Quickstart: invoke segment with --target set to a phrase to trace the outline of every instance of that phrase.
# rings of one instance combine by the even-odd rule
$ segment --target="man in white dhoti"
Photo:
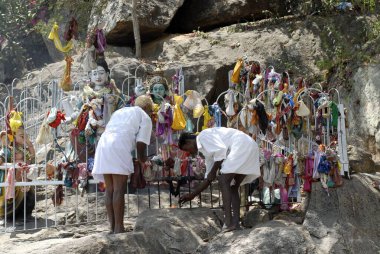
[[[188,133],[184,133],[180,136],[179,143],[179,148],[194,155],[199,151],[203,154],[205,158],[206,168],[205,181],[198,185],[194,192],[185,195],[180,198],[179,202],[183,203],[191,200],[198,195],[211,184],[212,181],[216,179],[217,171],[220,169],[219,181],[225,214],[225,231],[231,231],[239,228],[240,210],[240,200],[238,190],[241,184],[249,183],[260,176],[259,153],[259,148],[257,144],[251,137],[240,131],[232,128],[217,127],[204,130],[198,136]]]
[[[124,226],[123,221],[125,200],[124,195],[128,177],[134,170],[132,155],[133,150],[137,149],[137,154],[138,160],[143,164],[147,159],[145,149],[150,142],[152,127],[150,115],[152,111],[152,101],[149,96],[143,95],[137,98],[134,107],[126,107],[118,110],[113,113],[110,120],[107,125],[105,131],[102,135],[98,143],[95,154],[94,167],[92,172],[94,179],[104,181],[106,185],[106,196],[105,201],[111,232],[116,233],[124,232]]]

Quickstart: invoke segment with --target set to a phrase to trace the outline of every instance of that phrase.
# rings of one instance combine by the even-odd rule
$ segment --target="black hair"
[[[103,67],[106,72],[110,74],[110,70],[107,63],[104,58],[98,58],[96,61],[96,65],[99,66]]]
[[[187,140],[191,140],[196,139],[196,135],[193,133],[192,133],[185,132],[180,135],[178,143],[178,147],[182,150],[183,146],[189,141]]]
[[[259,127],[265,136],[268,126],[268,122],[269,122],[267,113],[266,113],[264,105],[259,101],[257,99],[256,103],[256,107],[255,105],[256,112],[258,116],[259,122]]]

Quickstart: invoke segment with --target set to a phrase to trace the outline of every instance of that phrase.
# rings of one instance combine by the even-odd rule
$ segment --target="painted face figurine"
[[[151,81],[151,87],[150,89],[154,103],[159,104],[162,102],[163,98],[165,98],[168,94],[168,88],[166,84],[164,79],[159,76],[155,76],[157,77],[153,77]]]
[[[156,94],[160,95],[161,97],[165,97],[166,90],[164,85],[159,83],[157,85],[156,83],[153,87],[153,93]]]
[[[104,68],[105,67],[99,66],[97,66],[97,68],[91,71],[90,76],[91,82],[95,84],[95,88],[100,88],[104,87],[107,83],[108,79],[108,74]]]

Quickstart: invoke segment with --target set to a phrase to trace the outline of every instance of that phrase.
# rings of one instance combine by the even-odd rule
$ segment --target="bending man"
[[[94,179],[104,181],[106,185],[106,196],[105,201],[111,232],[116,233],[124,232],[124,226],[123,221],[125,200],[124,195],[128,177],[134,170],[132,158],[132,152],[136,147],[138,160],[142,163],[146,162],[147,158],[145,153],[146,147],[150,142],[152,127],[152,123],[150,117],[152,110],[152,101],[149,96],[143,95],[136,99],[134,107],[125,107],[114,112],[103,133],[98,143],[95,155],[94,168],[92,172]]]
[[[240,210],[240,200],[238,191],[241,184],[249,183],[260,176],[259,155],[259,149],[257,144],[251,137],[240,131],[232,128],[217,127],[204,130],[197,136],[188,133],[184,133],[180,136],[179,143],[179,149],[195,154],[199,151],[204,155],[206,164],[206,179],[196,189],[193,193],[187,194],[181,197],[179,201],[181,203],[191,200],[198,195],[211,184],[212,181],[216,179],[217,172],[220,168],[219,183],[222,195],[225,217],[224,227],[225,231],[231,231],[239,228]]]

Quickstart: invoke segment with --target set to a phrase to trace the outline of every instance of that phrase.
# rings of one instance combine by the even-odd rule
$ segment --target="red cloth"
[[[53,127],[51,128],[56,128],[61,124],[62,120],[66,120],[65,118],[65,114],[58,110],[57,111],[56,119],[51,123],[49,123],[49,126]],[[49,116],[50,111],[48,114]]]

